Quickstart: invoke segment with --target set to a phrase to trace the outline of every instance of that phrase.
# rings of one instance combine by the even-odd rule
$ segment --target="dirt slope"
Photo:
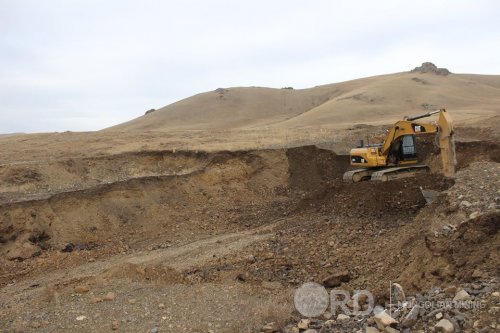
[[[421,113],[426,110],[444,107],[453,111],[454,120],[469,122],[495,116],[500,113],[500,75],[488,75],[450,74],[445,76],[432,73],[406,72],[372,77],[300,90],[262,88],[258,87],[219,89],[190,97],[125,123],[106,129],[110,131],[191,130],[248,128],[270,127],[274,128],[325,127],[348,126],[354,123],[375,124],[391,123],[405,115]]]

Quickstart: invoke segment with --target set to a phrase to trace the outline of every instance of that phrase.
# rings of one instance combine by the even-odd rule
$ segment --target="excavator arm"
[[[439,126],[431,123],[422,123],[414,121],[414,120],[429,116],[436,113],[441,112],[441,110],[427,113],[422,115],[409,118],[398,122],[392,127],[387,136],[385,140],[381,151],[382,155],[387,156],[393,144],[396,140],[402,136],[407,135],[416,135],[431,134],[435,133],[439,131]]]

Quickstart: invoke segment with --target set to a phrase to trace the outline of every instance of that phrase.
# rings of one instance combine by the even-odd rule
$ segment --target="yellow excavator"
[[[456,163],[455,154],[453,122],[451,117],[444,108],[416,116],[406,117],[402,120],[395,123],[392,127],[382,143],[364,145],[362,140],[360,145],[350,151],[350,164],[360,168],[346,172],[343,177],[344,182],[357,182],[365,180],[384,181],[401,178],[412,177],[418,173],[429,172],[429,167],[425,165],[417,165],[416,135],[437,134],[437,140],[440,150],[443,169],[442,172],[445,177],[453,177],[455,173],[455,167]],[[425,123],[417,120],[427,117],[439,113],[438,123],[433,122]]]

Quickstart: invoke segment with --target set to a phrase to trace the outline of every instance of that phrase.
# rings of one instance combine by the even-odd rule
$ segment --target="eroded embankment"
[[[0,252],[3,259],[22,260],[36,256],[46,250],[93,249],[112,245],[119,252],[126,252],[130,249],[149,249],[182,244],[212,235],[252,228],[285,217],[297,217],[298,225],[288,224],[281,232],[290,234],[288,248],[297,242],[297,251],[286,256],[304,257],[306,250],[322,256],[315,261],[325,264],[333,254],[328,251],[316,252],[318,247],[346,242],[341,251],[334,246],[336,253],[343,253],[346,259],[359,253],[360,257],[371,248],[364,245],[353,245],[352,239],[358,239],[360,243],[372,242],[379,251],[377,265],[390,264],[383,259],[392,243],[391,257],[410,238],[421,238],[429,229],[425,226],[400,228],[412,222],[425,203],[419,187],[441,191],[453,184],[438,175],[427,175],[411,179],[381,183],[366,182],[355,184],[344,184],[341,180],[343,172],[348,168],[348,159],[330,151],[309,146],[289,149],[207,153],[203,152],[159,152],[115,155],[99,158],[56,162],[55,172],[60,172],[61,191],[45,192],[43,186],[37,187],[38,182],[56,177],[50,172],[44,173],[37,169],[41,176],[32,181],[23,178],[22,184],[39,190],[16,202],[4,202],[0,207]],[[457,145],[457,157],[460,169],[466,167],[471,160],[494,160],[498,144],[473,142]],[[71,176],[84,184],[77,189],[71,189]],[[346,229],[320,222],[341,223],[347,218]],[[423,156],[429,160],[436,159],[434,150],[429,150]],[[360,258],[360,265],[368,265],[374,261]],[[391,231],[389,239],[383,236],[386,231]],[[301,272],[294,279],[305,278]]]
[[[156,157],[157,161],[148,170],[144,165],[141,171],[129,172],[130,179],[92,186],[86,183],[83,189],[63,191],[39,198],[0,205],[0,243],[8,257],[21,259],[34,250],[32,245],[43,247],[60,246],[65,243],[99,244],[126,236],[128,243],[165,234],[168,239],[189,238],[191,233],[216,233],[235,223],[245,227],[258,223],[257,219],[244,217],[270,212],[279,214],[284,208],[284,195],[279,195],[279,188],[287,185],[287,159],[284,151],[259,151],[255,152],[224,152],[212,154],[169,153]],[[137,160],[131,159],[132,167],[120,166],[120,170],[133,170]],[[81,180],[85,174],[98,172],[91,169],[77,175]],[[166,174],[140,176],[145,173],[159,173],[162,169]],[[162,167],[157,165],[162,160]],[[98,160],[97,165],[104,163]],[[169,171],[178,170],[173,174]]]

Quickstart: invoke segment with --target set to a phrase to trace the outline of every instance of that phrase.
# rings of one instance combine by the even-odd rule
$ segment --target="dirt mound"
[[[411,256],[408,267],[402,275],[403,280],[410,281],[413,286],[420,288],[425,288],[435,284],[456,281],[470,281],[472,277],[497,276],[499,272],[494,268],[500,265],[498,253],[500,239],[498,234],[499,204],[497,197],[498,188],[495,182],[500,171],[500,164],[493,162],[474,162],[458,172],[453,186],[441,194],[435,202],[419,212],[415,219],[415,224],[421,231],[421,235],[410,242],[406,247]],[[477,144],[473,148],[477,151]]]
[[[459,282],[471,282],[476,279],[499,276],[500,272],[500,242],[499,225],[500,213],[492,212],[467,221],[458,226],[450,235],[428,235],[411,244],[411,251],[412,255],[407,266],[399,279],[419,290],[425,289],[435,285],[444,285]]]
[[[317,191],[326,187],[334,181],[341,179],[343,174],[349,167],[349,160],[347,156],[343,155],[338,155],[330,151],[317,148],[316,146],[307,146],[303,147],[287,149],[286,153],[289,163],[289,184],[293,189],[307,191]]]

